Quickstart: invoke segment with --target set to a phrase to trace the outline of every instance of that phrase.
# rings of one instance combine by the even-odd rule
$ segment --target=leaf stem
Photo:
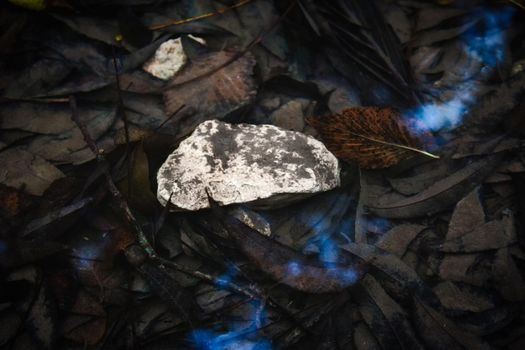
[[[396,147],[412,151],[429,157],[435,159],[440,159],[440,156],[431,153],[426,151],[422,150],[409,146],[385,141],[376,139],[359,134],[349,131],[347,131],[351,134],[357,137],[358,137],[374,142],[386,145],[393,147]]]
[[[233,5],[228,7],[222,8],[214,12],[207,13],[188,18],[184,19],[176,20],[172,20],[167,22],[153,25],[148,28],[153,31],[164,29],[171,26],[184,24],[192,22],[199,20],[208,18],[225,13],[226,12],[240,7],[253,1],[254,0],[243,0]]]

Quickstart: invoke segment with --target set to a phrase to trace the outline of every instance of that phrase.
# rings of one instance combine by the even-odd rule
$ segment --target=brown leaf
[[[375,335],[384,348],[419,349],[423,347],[416,337],[412,328],[408,320],[408,316],[398,303],[388,295],[379,282],[371,276],[367,275],[361,280],[359,292],[355,294],[359,307],[364,320],[370,328],[374,330]]]
[[[411,157],[418,153],[435,158],[439,157],[419,149],[423,143],[410,134],[409,129],[398,111],[392,108],[366,107],[354,107],[332,116],[320,118],[309,118],[308,122],[319,132],[321,138],[327,147],[331,151],[338,157],[346,161],[356,161],[361,168],[368,169],[386,168],[396,164],[400,161]]]
[[[246,225],[237,219],[222,212],[220,208],[213,207],[215,213],[221,220],[222,224],[241,251],[261,270],[279,282],[297,290],[310,293],[327,293],[340,291],[354,284],[364,275],[365,265],[362,261],[354,264],[337,264],[325,266],[318,261],[308,258],[288,247],[268,237],[262,235],[257,231]]]
[[[104,317],[85,315],[70,315],[63,321],[62,328],[62,335],[67,339],[86,345],[93,346],[100,342],[106,331],[107,323],[107,319]]]
[[[186,67],[169,82],[169,86],[164,94],[166,117],[171,117],[182,105],[187,106],[174,117],[171,123],[179,126],[179,137],[192,131],[195,126],[206,120],[217,118],[221,119],[229,113],[250,103],[255,96],[256,92],[255,82],[252,76],[255,63],[254,57],[249,53],[237,58],[235,52],[220,51],[211,53],[198,58]]]
[[[5,170],[0,175],[0,183],[10,187],[19,188],[23,189],[23,191],[32,195],[40,196],[50,186],[52,182],[65,176],[62,172],[44,159],[36,155],[26,151],[20,147],[16,147],[0,152],[0,163]]]
[[[525,282],[519,269],[512,256],[508,247],[506,248],[499,249],[495,256],[495,260],[492,268],[495,281],[495,285],[505,299],[514,302],[519,302],[525,300]]]
[[[487,270],[483,260],[484,256],[480,254],[449,254],[444,257],[439,267],[439,276],[443,279],[471,284],[477,286],[481,286],[485,285],[490,277],[490,271]]]
[[[394,202],[379,198],[376,203],[370,204],[369,209],[375,214],[384,218],[408,218],[416,216],[422,216],[434,214],[444,210],[458,201],[467,193],[482,181],[486,176],[490,174],[502,158],[495,154],[494,156],[490,156],[474,161],[447,177],[439,181],[417,194]]]
[[[443,306],[448,309],[464,311],[481,312],[491,309],[495,306],[491,298],[479,292],[472,287],[467,285],[446,281],[444,281],[433,288],[440,301]]]
[[[462,348],[471,349],[490,349],[488,345],[477,337],[463,330],[446,317],[432,307],[421,300],[417,296],[414,300],[414,311],[415,325],[418,329],[421,336],[429,348],[434,349],[458,349]]]
[[[458,238],[471,231],[475,228],[485,223],[485,213],[480,199],[479,186],[457,203],[450,221],[446,239],[450,240]]]
[[[418,234],[425,230],[427,226],[412,224],[403,224],[396,226],[390,230],[377,242],[376,246],[386,251],[399,257],[402,257],[405,253],[408,247]]]
[[[156,197],[151,190],[150,179],[149,159],[144,150],[142,142],[138,144],[133,151],[131,159],[131,167],[130,172],[124,180],[118,184],[118,186],[122,193],[127,196],[127,198],[130,203],[143,211],[150,211],[155,208],[155,204],[157,203]]]
[[[0,184],[0,214],[3,214],[7,217],[12,217],[28,209],[34,201],[33,197],[19,190]]]

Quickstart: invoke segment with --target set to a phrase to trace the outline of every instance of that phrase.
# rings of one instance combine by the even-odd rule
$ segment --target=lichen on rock
[[[160,168],[157,176],[159,201],[165,206],[170,197],[175,208],[189,210],[203,209],[209,206],[206,189],[214,200],[223,205],[275,199],[279,204],[284,204],[293,198],[329,190],[340,185],[338,160],[320,141],[299,132],[290,131],[269,125],[230,124],[214,120],[201,123],[190,136],[181,143]]]

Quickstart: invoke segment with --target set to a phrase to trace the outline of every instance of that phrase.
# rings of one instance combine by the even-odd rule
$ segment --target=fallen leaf
[[[105,317],[85,315],[70,315],[64,319],[60,329],[63,337],[78,343],[89,346],[94,346],[101,341],[106,331],[107,320]]]
[[[381,250],[372,245],[364,244],[349,243],[341,246],[341,248],[362,259],[376,270],[382,272],[381,276],[381,281],[384,287],[397,294],[401,297],[413,296],[414,292],[426,293],[428,288],[426,288],[423,282],[416,272],[397,257]],[[390,285],[385,284],[386,280]]]
[[[419,149],[422,145],[422,141],[411,135],[408,127],[397,110],[390,108],[368,107],[355,107],[349,109],[345,109],[341,113],[327,117],[308,118],[307,122],[318,131],[322,140],[330,151],[340,158],[346,161],[356,161],[362,169],[371,169],[386,168],[396,164],[400,161],[411,157],[417,154],[423,154],[434,158],[438,157]]]
[[[34,198],[27,194],[22,191],[0,184],[0,215],[4,215],[7,217],[11,217],[15,216],[31,207],[34,202]]]
[[[171,117],[182,105],[186,107],[173,117],[172,123],[179,126],[179,136],[185,135],[192,131],[197,125],[206,120],[223,118],[231,112],[249,104],[254,100],[256,92],[256,83],[252,76],[255,63],[253,56],[249,53],[236,57],[240,53],[228,51],[221,51],[207,54],[194,60],[180,71],[169,83],[164,95],[166,116]]]
[[[495,281],[495,286],[500,292],[505,299],[514,302],[519,302],[525,300],[525,281],[522,276],[522,273],[516,264],[510,252],[508,247],[499,250],[496,254],[493,266],[493,274]]]
[[[433,288],[434,291],[443,306],[448,309],[463,311],[480,312],[488,310],[496,306],[491,298],[484,294],[477,292],[470,286],[448,281],[443,281]]]
[[[340,1],[328,3],[315,1],[301,3],[300,8],[311,30],[301,35],[320,38],[320,44],[317,50],[323,51],[334,67],[360,88],[360,90],[368,92],[366,97],[369,101],[374,99],[375,90],[373,86],[389,87],[391,92],[396,92],[400,98],[406,101],[415,100],[411,84],[411,76],[398,39],[393,31],[374,2],[362,1]],[[386,93],[381,99],[385,100]]]
[[[83,199],[59,209],[53,210],[48,213],[44,216],[33,220],[27,223],[24,228],[21,234],[25,236],[54,222],[75,212],[80,210],[85,207],[93,201],[93,198],[89,197]]]
[[[416,337],[408,319],[408,315],[403,310],[385,291],[381,286],[379,282],[371,276],[367,275],[361,280],[360,285],[364,293],[355,293],[363,318],[370,328],[374,330],[374,334],[384,348],[418,349],[423,347]]]
[[[494,220],[473,228],[469,233],[455,239],[445,241],[436,247],[439,251],[451,253],[466,253],[503,248],[511,244],[516,241],[516,236],[512,235],[512,233],[505,230],[502,222]]]
[[[347,265],[335,264],[326,267],[318,261],[308,258],[288,247],[270,238],[265,236],[233,217],[224,214],[219,207],[213,206],[213,210],[230,236],[235,242],[241,251],[261,270],[277,281],[298,290],[311,293],[326,293],[340,291],[356,283],[364,275],[365,267],[361,262]]]
[[[403,224],[396,226],[383,235],[380,240],[376,243],[376,247],[380,248],[389,252],[399,257],[402,257],[410,244],[418,234],[422,232],[426,227],[422,225],[408,224]]]
[[[3,312],[0,316],[0,322],[2,323],[2,327],[0,329],[0,346],[5,346],[16,336],[19,329],[23,322],[22,317],[19,313],[14,310],[13,311]]]
[[[3,168],[0,172],[0,183],[10,187],[20,189],[29,194],[38,196],[42,195],[49,186],[57,179],[64,177],[62,172],[44,159],[19,147],[6,149],[0,152],[0,162]]]
[[[485,224],[485,213],[480,199],[479,186],[457,203],[452,216],[451,220],[450,220],[446,238],[450,240],[461,237],[464,234],[470,232],[479,225]]]
[[[71,312],[63,321],[61,327],[61,331],[64,337],[79,343],[90,345],[96,345],[102,338],[106,331],[106,313],[103,306],[91,295],[81,288],[77,294],[76,299],[72,307]]]
[[[155,265],[147,262],[138,267],[138,270],[148,283],[153,292],[165,302],[186,321],[198,319],[202,314],[202,310],[201,310],[189,289],[181,286],[168,270],[162,269]]]
[[[502,248],[508,246],[516,241],[517,237],[514,228],[514,216],[510,212],[500,220],[494,220],[489,222],[485,222],[485,213],[481,201],[478,187],[457,204],[449,224],[449,227],[445,241],[435,247],[438,251],[453,253],[467,253]]]
[[[422,191],[441,179],[447,176],[447,175],[451,170],[448,163],[436,161],[432,161],[424,165],[422,170],[418,166],[414,170],[418,172],[413,176],[390,178],[388,178],[388,181],[394,190],[406,196],[414,195]],[[426,167],[433,165],[430,169]]]
[[[487,94],[474,106],[469,111],[464,119],[464,123],[459,127],[458,132],[464,132],[468,134],[479,132],[479,134],[486,134],[496,126],[501,123],[504,119],[519,103],[525,90],[525,72],[521,72],[510,79],[504,84],[499,84],[493,87],[493,91]]]
[[[444,258],[439,266],[439,275],[442,279],[466,283],[478,286],[485,286],[490,276],[490,270],[485,267],[486,266],[480,262],[483,262],[485,256],[481,254],[449,254]]]
[[[149,163],[147,155],[144,151],[142,143],[138,143],[138,144],[133,151],[131,158],[131,172],[127,176],[118,186],[121,191],[127,198],[130,203],[143,211],[153,211],[156,207],[157,200],[151,189]]]
[[[375,203],[370,205],[369,208],[373,213],[381,217],[388,218],[410,218],[434,214],[447,209],[450,206],[455,203],[492,172],[499,162],[500,158],[498,155],[484,157],[469,164],[447,177],[439,181],[416,195],[393,202],[382,203],[381,198]]]
[[[457,325],[436,310],[431,306],[422,301],[419,297],[413,298],[414,306],[414,312],[415,324],[419,331],[419,334],[423,339],[428,347],[432,349],[459,349],[463,348],[470,349],[491,349],[488,345],[475,336],[463,330]]]

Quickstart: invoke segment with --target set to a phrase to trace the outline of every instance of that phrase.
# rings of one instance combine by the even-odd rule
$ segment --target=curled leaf
[[[320,118],[309,118],[308,122],[318,131],[327,148],[340,158],[346,161],[356,161],[362,169],[373,169],[386,168],[394,165],[419,153],[434,158],[439,157],[420,149],[422,142],[411,134],[407,125],[403,120],[399,112],[392,108],[366,107],[353,107],[332,116]]]

